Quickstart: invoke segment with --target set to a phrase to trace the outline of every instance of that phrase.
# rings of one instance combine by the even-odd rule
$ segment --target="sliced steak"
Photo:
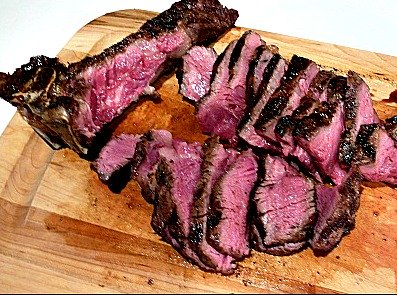
[[[356,73],[352,71],[349,71],[347,77],[347,82],[348,88],[344,102],[345,124],[345,129],[342,134],[340,141],[339,154],[339,161],[343,166],[348,167],[350,166],[353,160],[355,152],[355,143],[357,134],[362,124],[367,124],[378,123],[379,119],[373,106],[369,88],[362,78]]]
[[[341,99],[345,94],[346,88],[346,77],[338,76],[330,80],[327,90],[328,101],[324,101],[309,115],[304,117],[297,122],[292,133],[296,141],[311,157],[317,170],[325,178],[329,178],[336,184],[341,184],[346,174],[340,165],[338,159],[339,143],[344,127],[344,117]]]
[[[261,79],[257,78],[255,79],[260,81],[256,93],[247,95],[247,109],[238,126],[238,134],[245,142],[254,147],[264,148],[268,150],[273,150],[273,145],[268,143],[264,138],[257,133],[254,126],[269,98],[277,88],[278,88],[287,68],[287,61],[278,54],[277,53],[272,55],[271,59],[267,62],[262,62],[262,64],[267,64],[263,72]],[[269,50],[265,50],[263,53],[266,59],[268,54],[273,52]],[[256,67],[254,71],[254,74],[256,71]],[[261,65],[257,67],[263,67]]]
[[[263,175],[255,191],[253,199],[254,217],[252,221],[251,240],[254,247],[259,251],[265,252],[276,255],[289,255],[302,249],[307,243],[315,221],[316,214],[316,210],[314,194],[314,181],[304,175],[283,159],[279,157],[267,155],[263,162]]]
[[[120,192],[132,177],[132,171],[136,169],[143,160],[144,154],[140,153],[136,153],[136,146],[141,140],[141,135],[125,134],[121,134],[108,142],[101,150],[97,159],[91,163],[91,167],[98,175],[100,180],[108,185],[111,190],[115,192]]]
[[[318,218],[314,227],[314,231],[313,236],[310,242],[311,247],[315,253],[323,254],[327,253],[337,246],[344,235],[349,233],[355,226],[355,218],[360,202],[360,190],[362,177],[356,168],[352,168],[343,180],[339,186],[331,186],[320,184],[316,186],[316,194]]]
[[[82,154],[87,154],[89,149],[94,143],[98,143],[96,136],[127,108],[137,102],[142,95],[152,93],[154,89],[150,85],[169,65],[170,61],[180,57],[194,44],[209,44],[233,26],[238,16],[237,11],[224,7],[216,0],[182,0],[175,3],[167,10],[143,24],[139,30],[95,56],[88,56],[79,62],[65,65],[56,58],[41,56],[31,58],[30,62],[17,69],[12,75],[1,74],[0,96],[15,106],[26,121],[54,148],[68,147]]]
[[[301,99],[308,91],[310,83],[317,74],[319,70],[317,65],[312,61],[308,59],[294,55],[291,59],[286,73],[282,80],[280,85],[269,99],[268,101],[262,110],[258,119],[254,126],[258,134],[259,134],[267,141],[280,148],[281,151],[280,137],[275,132],[275,127],[280,117],[292,114],[293,110],[298,107]]]
[[[396,142],[384,128],[379,124],[373,123],[375,124],[366,124],[362,125],[357,136],[356,143],[357,150],[355,162],[356,163],[360,164],[360,171],[365,179],[369,181],[390,183],[392,185],[397,185],[397,146]]]
[[[267,66],[274,54],[278,54],[278,47],[270,47],[264,44],[257,47],[253,56],[252,60],[250,61],[248,70],[246,78],[246,94],[247,110],[252,109],[257,102],[258,98],[258,91],[260,90],[265,71]]]
[[[225,149],[216,137],[211,137],[204,143],[204,157],[201,169],[202,173],[201,178],[194,194],[194,198],[192,210],[192,220],[189,237],[189,241],[192,248],[204,263],[218,272],[225,274],[229,274],[233,272],[236,266],[233,257],[221,253],[208,244],[206,237],[207,229],[207,220],[210,203],[210,196],[213,188],[218,179],[226,172],[230,164],[234,162],[238,154],[236,150],[232,149]]]
[[[145,200],[149,203],[153,203],[154,197],[155,182],[153,182],[153,177],[155,173],[159,159],[159,149],[163,147],[172,147],[172,135],[169,131],[165,130],[150,130],[141,137],[141,141],[137,145],[136,150],[136,154],[142,154],[144,159],[143,159],[140,164],[135,170],[131,171],[134,179],[137,181],[141,189],[141,193]]]
[[[209,244],[222,253],[233,257],[238,260],[242,259],[250,253],[248,234],[248,214],[250,199],[250,195],[257,178],[257,172],[258,166],[256,157],[250,149],[241,153],[227,171],[214,186],[211,196],[210,207],[207,220],[207,240]]]
[[[198,106],[197,114],[197,118],[202,131],[207,134],[219,136],[223,140],[232,143],[236,143],[236,129],[244,113],[246,106],[246,77],[248,72],[249,64],[257,47],[264,43],[258,34],[252,31],[246,31],[240,39],[232,46],[227,48],[222,60],[217,68],[217,72],[212,83],[209,94],[203,98]]]
[[[202,46],[193,46],[183,57],[183,63],[181,73],[178,74],[180,89],[180,93],[189,101],[194,104],[207,94],[210,88],[211,77],[214,65],[217,58],[217,54],[213,48]]]
[[[300,103],[297,108],[294,109],[291,115],[284,116],[279,119],[275,127],[275,132],[279,138],[283,138],[280,142],[283,148],[283,154],[293,160],[303,169],[319,181],[321,181],[321,176],[318,172],[316,167],[309,153],[300,146],[296,144],[293,138],[292,131],[299,120],[313,112],[315,108],[319,106],[320,102],[327,100],[327,87],[330,80],[335,76],[331,71],[321,70],[315,77],[311,83],[307,94],[301,98]]]
[[[155,190],[154,209],[152,217],[151,224],[155,232],[161,236],[186,258],[205,270],[212,270],[202,262],[191,248],[188,242],[191,220],[191,213],[193,201],[193,194],[201,175],[202,150],[200,144],[196,143],[190,144],[177,140],[173,140],[173,147],[164,147],[159,149],[159,153],[160,157],[155,176],[156,182]]]

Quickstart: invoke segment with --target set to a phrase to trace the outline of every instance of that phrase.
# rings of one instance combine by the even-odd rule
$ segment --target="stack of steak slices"
[[[239,51],[237,44],[246,44],[246,37],[256,34],[248,30],[237,40],[231,42],[219,55],[215,61],[209,59],[209,64],[213,64],[213,70],[202,73],[206,78],[208,92],[195,102],[196,114],[203,132],[209,135],[217,135],[228,145],[253,148],[259,156],[276,155],[283,164],[277,165],[287,171],[297,171],[304,174],[314,186],[309,190],[317,195],[310,202],[310,197],[304,200],[311,205],[315,199],[317,209],[314,215],[309,215],[313,207],[307,206],[308,222],[302,233],[307,232],[306,239],[277,242],[271,242],[272,230],[261,224],[260,218],[264,213],[258,208],[261,198],[257,193],[266,194],[271,204],[271,191],[258,188],[253,198],[254,210],[251,214],[256,221],[252,227],[254,247],[262,251],[285,254],[299,250],[308,242],[316,252],[328,252],[338,245],[343,235],[348,233],[353,227],[355,214],[358,208],[361,183],[362,179],[370,181],[379,181],[395,185],[397,181],[396,140],[396,121],[395,116],[383,122],[379,119],[373,106],[368,86],[356,72],[349,71],[346,76],[321,68],[309,59],[295,55],[289,60],[282,58],[275,47],[267,45],[263,40],[253,51],[250,59],[245,55],[240,56],[241,63],[237,65],[231,57]],[[230,89],[235,73],[246,73],[245,86],[239,85],[234,89]],[[259,187],[267,187],[266,183],[271,183],[271,177],[262,172],[258,177],[263,180]],[[229,95],[238,92],[245,87],[245,97]],[[296,191],[295,195],[305,195],[301,192]],[[287,170],[286,165],[293,166]],[[260,171],[269,171],[265,168]],[[292,196],[292,192],[286,193]]]
[[[249,149],[239,151],[221,144],[218,137],[210,137],[202,144],[196,142],[190,143],[175,138],[166,130],[151,130],[142,135],[124,134],[116,136],[105,145],[91,166],[98,174],[100,179],[112,188],[114,184],[110,180],[115,181],[123,169],[123,179],[134,179],[139,183],[143,197],[154,206],[151,224],[155,232],[171,245],[184,257],[204,270],[229,274],[233,273],[239,261],[250,254],[250,219],[249,212],[251,195],[258,177],[258,157]],[[118,149],[125,152],[116,153]]]

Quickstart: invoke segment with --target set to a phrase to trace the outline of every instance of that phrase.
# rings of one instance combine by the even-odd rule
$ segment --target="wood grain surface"
[[[235,275],[227,276],[204,272],[186,261],[156,235],[150,227],[151,206],[142,199],[138,185],[133,181],[119,194],[114,194],[98,180],[89,163],[68,149],[52,151],[16,113],[0,139],[0,251],[0,292],[59,293],[278,293],[397,293],[397,189],[378,183],[364,183],[355,229],[343,239],[340,245],[326,257],[316,257],[310,249],[287,257],[274,256],[253,251],[251,256],[240,263]],[[293,53],[313,59],[324,68],[333,68],[345,74],[349,68],[361,74],[370,87],[376,109],[381,119],[397,114],[397,104],[392,94],[397,88],[397,58],[390,56],[259,31],[266,43],[277,45],[283,57],[290,58]],[[115,132],[142,133],[151,128],[166,128],[175,136],[190,141],[203,141],[206,137],[200,133],[192,107],[181,99],[175,76],[162,78],[156,85],[162,97],[162,102],[144,101],[126,116]],[[107,14],[93,21],[78,31],[58,55],[63,62],[76,62],[88,54],[95,54],[137,29],[146,20],[154,16],[151,11],[127,10]],[[237,38],[247,29],[234,28],[213,46],[219,52],[232,40]]]

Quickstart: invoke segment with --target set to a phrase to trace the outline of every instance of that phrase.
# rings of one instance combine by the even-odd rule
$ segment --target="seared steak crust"
[[[360,192],[362,177],[360,173],[356,168],[352,168],[340,186],[330,187],[320,183],[316,187],[318,218],[315,226],[313,236],[310,242],[313,251],[320,254],[329,252],[338,245],[344,235],[348,234],[355,226],[355,218],[360,202]]]
[[[361,125],[364,124],[378,123],[379,121],[378,117],[374,109],[368,86],[358,74],[352,71],[349,71],[347,77],[347,83],[348,89],[344,98],[345,127],[340,140],[339,162],[343,165],[349,167],[352,163],[356,151],[355,145],[356,137]]]
[[[393,139],[397,142],[397,115],[395,116],[394,116],[385,120],[385,127],[388,132]]]

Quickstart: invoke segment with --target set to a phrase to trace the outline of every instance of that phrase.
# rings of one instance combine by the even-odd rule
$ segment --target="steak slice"
[[[309,154],[312,159],[317,171],[321,174],[323,178],[328,178],[336,184],[341,184],[346,174],[340,165],[338,159],[339,143],[344,127],[344,117],[341,99],[345,94],[346,88],[346,78],[338,75],[329,82],[327,90],[328,101],[324,101],[309,115],[304,117],[297,122],[292,133],[298,145],[304,149]]]
[[[210,88],[211,77],[214,65],[218,56],[213,48],[202,46],[193,46],[183,57],[183,63],[181,72],[178,70],[178,77],[180,89],[179,90],[182,95],[189,101],[194,104],[201,100],[208,92]]]
[[[108,185],[111,190],[115,192],[120,192],[132,177],[132,171],[136,169],[140,164],[142,162],[145,155],[141,153],[136,153],[136,146],[141,140],[141,135],[125,134],[120,134],[108,142],[101,150],[97,159],[91,163],[91,167],[98,175],[100,180]]]
[[[31,58],[29,62],[19,68],[12,74],[1,74],[0,97],[17,107],[20,114],[53,148],[68,147],[81,154],[87,154],[92,145],[100,145],[98,135],[105,131],[110,123],[128,108],[137,102],[142,95],[152,93],[154,89],[150,85],[168,66],[172,60],[180,57],[194,44],[209,44],[233,26],[238,16],[238,11],[222,6],[217,0],[182,0],[173,4],[170,8],[147,22],[137,31],[95,56],[88,56],[79,62],[65,65],[56,58],[41,56]]]
[[[169,131],[165,130],[150,130],[142,136],[140,141],[137,145],[136,150],[136,154],[144,155],[143,159],[138,167],[133,171],[131,171],[134,179],[137,181],[141,189],[141,193],[145,200],[149,203],[153,203],[154,197],[155,182],[153,181],[153,177],[155,173],[157,165],[159,161],[159,149],[163,147],[172,147],[172,135]]]
[[[258,92],[264,82],[262,82],[264,75],[266,69],[274,54],[278,54],[278,48],[274,46],[270,47],[265,44],[262,44],[256,48],[252,60],[250,61],[246,79],[246,94],[247,110],[252,109],[257,102],[259,97]]]
[[[264,148],[268,150],[273,150],[273,145],[269,144],[265,139],[256,132],[254,126],[269,98],[277,88],[278,88],[287,68],[287,61],[280,56],[279,54],[275,53],[268,62],[260,62],[266,65],[261,78],[262,79],[256,78],[259,84],[258,89],[255,94],[247,94],[247,109],[238,126],[238,134],[245,142],[254,147]],[[270,50],[264,50],[262,60],[272,53]],[[252,71],[256,73],[256,68]],[[264,65],[258,65],[260,68]]]
[[[253,217],[251,228],[251,241],[254,247],[259,251],[265,252],[276,255],[288,255],[296,252],[302,249],[307,243],[315,222],[316,210],[314,192],[314,181],[301,173],[281,157],[267,155],[263,161],[263,175],[255,191],[253,199]]]
[[[359,207],[360,199],[360,191],[362,176],[356,168],[352,167],[339,186],[330,186],[319,183],[316,187],[316,194],[318,218],[314,227],[314,231],[313,236],[310,242],[311,247],[315,253],[322,254],[328,253],[339,244],[343,236],[349,233],[355,227],[355,219],[356,213]]]
[[[214,186],[211,196],[210,207],[207,219],[207,240],[209,244],[222,253],[233,257],[238,260],[242,259],[250,253],[248,234],[248,214],[250,199],[250,195],[257,178],[257,168],[258,170],[257,158],[250,149],[241,153],[227,171]]]
[[[292,131],[299,120],[313,112],[315,108],[319,106],[320,102],[327,100],[327,89],[329,81],[336,76],[330,71],[320,70],[311,83],[307,94],[301,98],[299,106],[293,110],[292,114],[281,117],[278,121],[275,127],[275,132],[279,138],[283,138],[280,142],[283,149],[283,154],[294,161],[303,169],[317,180],[322,181],[321,176],[318,172],[309,153],[300,146],[296,144],[293,138]]]
[[[308,59],[294,55],[291,59],[286,73],[282,80],[280,85],[270,98],[262,110],[258,119],[254,126],[256,130],[264,139],[280,149],[281,150],[280,138],[275,132],[275,127],[280,117],[292,114],[293,110],[299,106],[300,100],[308,91],[310,83],[317,74],[319,70],[317,65],[312,61]]]
[[[366,124],[362,125],[357,136],[356,143],[357,150],[355,163],[359,164],[360,171],[365,179],[369,181],[390,183],[392,185],[397,185],[397,146],[396,142],[384,128],[379,124],[376,123],[372,124]]]
[[[219,143],[218,137],[211,137],[205,141],[203,149],[204,151],[204,157],[201,168],[202,174],[194,195],[192,211],[192,221],[190,229],[189,240],[191,247],[198,255],[203,262],[214,270],[223,274],[231,274],[234,270],[236,266],[233,257],[221,253],[208,244],[206,237],[207,229],[207,220],[210,203],[210,196],[213,188],[218,179],[226,172],[230,164],[234,162],[238,154],[236,150],[232,149],[225,149],[223,145]]]
[[[201,100],[198,106],[196,115],[201,129],[204,133],[219,136],[221,140],[231,143],[236,143],[236,128],[244,113],[246,106],[246,79],[250,62],[257,47],[263,44],[263,42],[258,34],[252,31],[247,31],[239,38],[237,42],[227,48],[222,60],[217,67],[217,72],[211,84],[210,92]]]
[[[347,77],[347,83],[348,87],[344,102],[345,124],[345,129],[342,134],[340,141],[339,154],[339,161],[343,166],[347,167],[351,166],[356,150],[355,145],[356,137],[362,124],[366,124],[379,123],[379,119],[373,106],[369,88],[362,78],[356,73],[352,71],[349,71]]]
[[[154,209],[151,222],[152,228],[178,251],[184,257],[205,270],[212,270],[202,262],[191,248],[188,242],[191,220],[191,213],[193,201],[193,194],[201,175],[202,150],[200,144],[196,143],[191,144],[177,140],[173,140],[173,147],[164,147],[159,149],[159,153],[160,157],[155,176],[156,182],[155,190]]]

